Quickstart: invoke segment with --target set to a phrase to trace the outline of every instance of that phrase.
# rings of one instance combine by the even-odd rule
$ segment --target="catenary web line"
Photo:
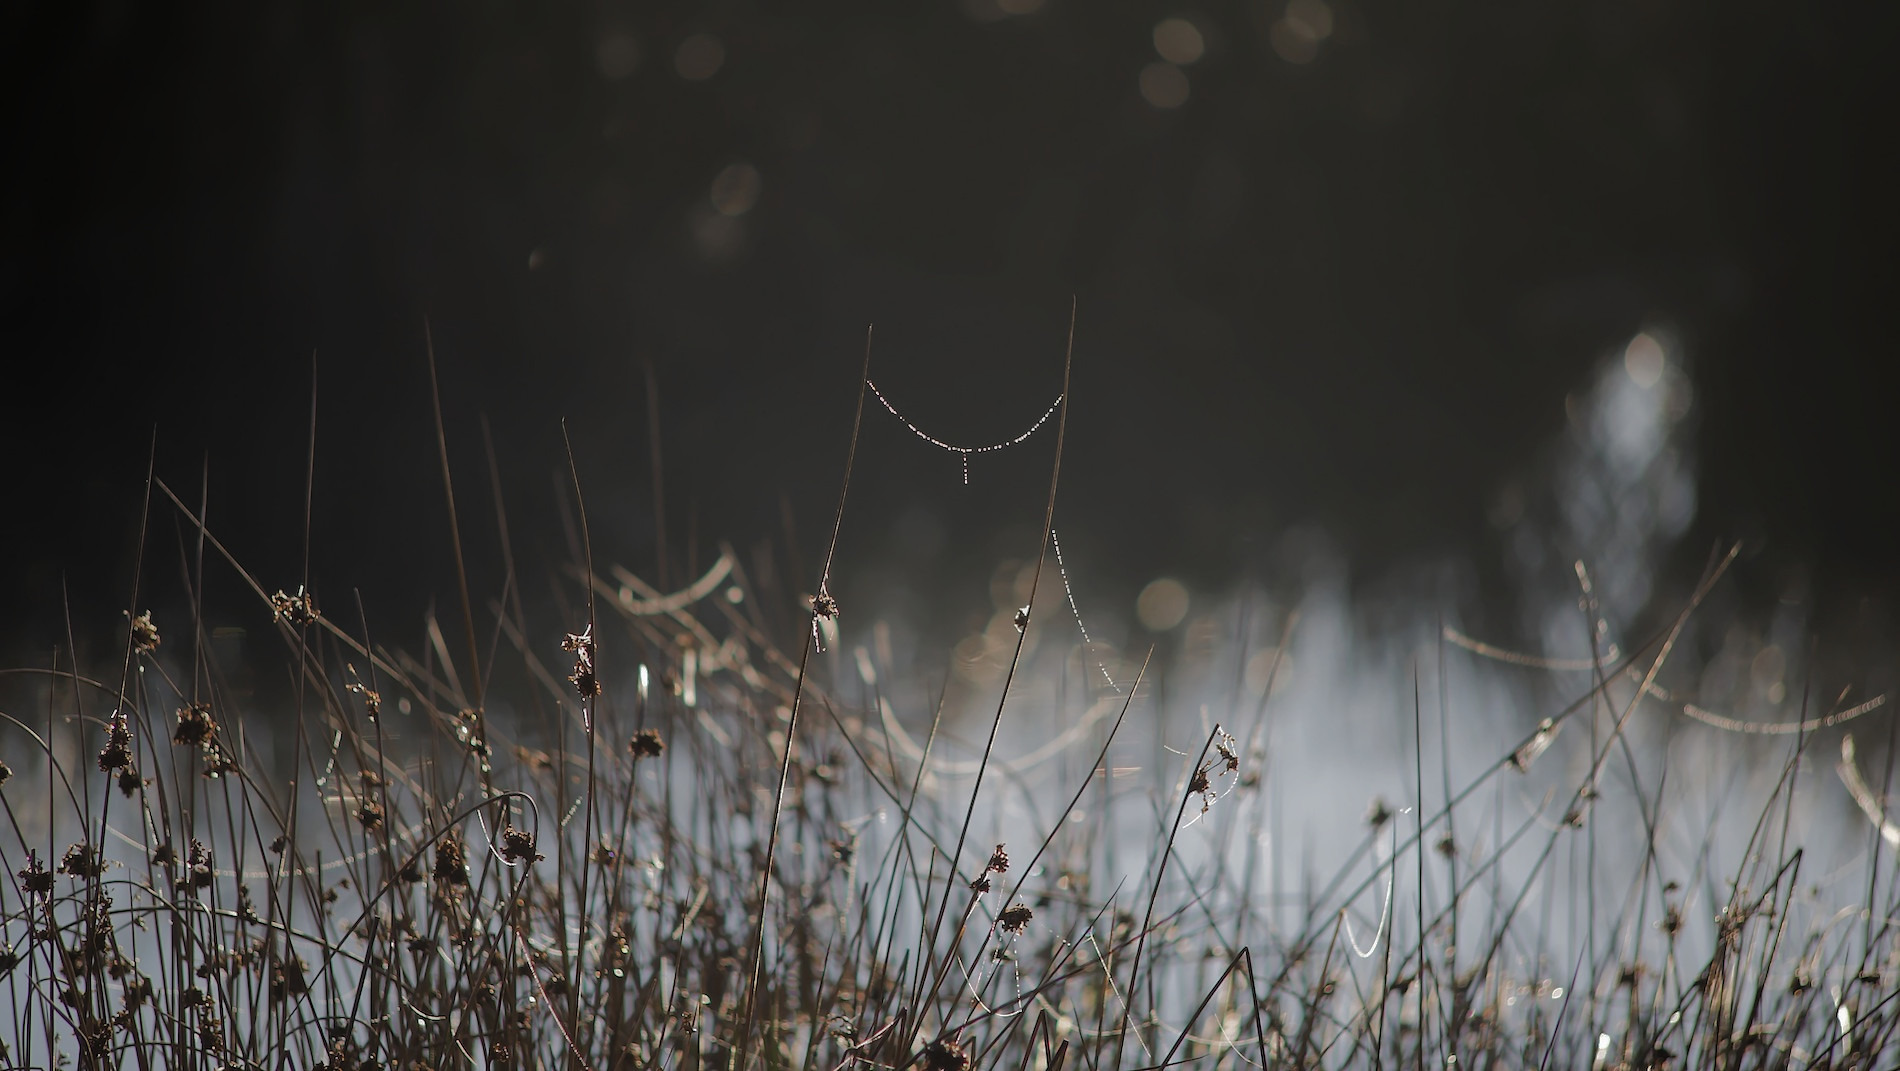
[[[994,444],[974,447],[958,446],[935,437],[924,431],[895,407],[873,381],[866,380],[866,385],[884,408],[918,438],[945,451],[959,455],[962,462],[962,478],[965,485],[969,484],[969,457],[974,454],[996,452],[1022,443],[1035,434],[1060,408],[1064,395],[1059,393],[1045,411],[1029,428],[1014,438]],[[1050,535],[1066,600],[1083,639],[1085,651],[1093,651],[1093,641],[1079,612],[1058,539],[1052,528]],[[1104,663],[1097,659],[1096,665],[1106,683],[1117,694],[1123,692]]]
[[[872,381],[867,381],[867,385],[873,394],[888,412],[902,423],[918,438],[932,445],[961,457],[963,484],[969,484],[969,459],[971,455],[999,451],[1022,443],[1036,433],[1060,408],[1064,396],[1059,394],[1040,417],[1028,429],[1012,439],[988,445],[972,447],[956,445],[930,435],[898,410]]]
[[[1066,599],[1084,642],[1084,651],[1093,652],[1093,642],[1079,613],[1056,533],[1052,528],[1050,533],[1059,575],[1063,585]],[[1103,663],[1097,659],[1096,665],[1107,684],[1115,693],[1119,694],[1123,691]]]

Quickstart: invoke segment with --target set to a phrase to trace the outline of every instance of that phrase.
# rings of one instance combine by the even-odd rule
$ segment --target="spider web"
[[[1035,434],[1059,409],[1065,397],[1060,392],[1040,417],[1025,431],[1011,439],[993,444],[973,447],[956,445],[929,434],[898,410],[872,381],[867,380],[866,385],[887,411],[900,422],[914,435],[923,441],[945,451],[960,456],[962,464],[962,483],[967,486],[969,482],[969,459],[971,455],[995,452],[1021,444]]]

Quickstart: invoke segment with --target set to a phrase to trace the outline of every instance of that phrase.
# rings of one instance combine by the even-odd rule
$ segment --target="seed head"
[[[97,877],[103,873],[104,865],[89,843],[76,843],[68,848],[64,854],[58,867],[59,872],[81,878]]]
[[[132,758],[131,752],[132,738],[125,712],[121,710],[114,714],[109,722],[107,743],[98,756],[99,769],[103,772],[112,772],[130,765]]]
[[[467,885],[469,878],[465,846],[459,831],[450,831],[437,842],[433,875],[438,883],[446,885]]]
[[[368,687],[357,680],[346,686],[347,690],[362,697],[368,717],[372,722],[378,719],[380,715],[382,698],[379,692]]]
[[[501,833],[501,853],[508,862],[538,861],[544,857],[535,852],[535,835],[531,832],[511,825],[504,828]]]
[[[1007,872],[1009,865],[1009,859],[1003,844],[998,844],[993,852],[986,865],[986,871],[1001,874]]]
[[[212,858],[210,850],[200,841],[194,838],[190,843],[186,859],[186,875],[176,883],[181,891],[193,891],[208,888],[213,882]]]
[[[1020,934],[1033,917],[1033,911],[1024,904],[1018,903],[1003,911],[998,917],[998,922],[1001,929],[1010,934]]]
[[[837,617],[839,613],[839,605],[836,599],[826,590],[822,588],[817,594],[810,597],[811,607],[816,616],[827,620]]]
[[[281,589],[270,597],[274,621],[288,621],[294,625],[304,627],[315,623],[320,617],[315,596],[300,585],[295,595],[286,595]]]
[[[1016,610],[1013,620],[1014,625],[1019,632],[1025,632],[1030,619],[1030,607],[1026,605]]]
[[[926,1071],[967,1071],[970,1062],[968,1054],[958,1042],[949,1038],[940,1038],[927,1045],[923,1054],[923,1061]]]
[[[201,746],[211,739],[217,728],[208,704],[195,703],[177,710],[177,726],[174,732],[174,743],[186,746]]]
[[[1671,904],[1666,907],[1663,918],[1657,923],[1658,928],[1672,939],[1680,932],[1683,924],[1683,919],[1680,909],[1677,905]]]
[[[646,729],[636,732],[628,744],[630,754],[636,759],[658,757],[664,752],[665,744],[658,731],[653,729]]]
[[[38,859],[37,853],[29,854],[28,866],[17,873],[26,891],[30,893],[43,895],[52,893],[54,885],[54,876]]]
[[[1375,829],[1381,828],[1393,818],[1393,812],[1390,807],[1382,797],[1375,797],[1371,803],[1366,816],[1366,821],[1369,826]]]
[[[159,632],[151,618],[151,612],[148,610],[130,618],[130,629],[133,646],[139,653],[150,653],[159,647],[161,640]]]
[[[590,621],[580,634],[566,634],[562,642],[563,650],[573,653],[576,659],[574,671],[568,678],[583,699],[599,697],[601,689],[596,670],[596,645],[592,632],[594,624]]]

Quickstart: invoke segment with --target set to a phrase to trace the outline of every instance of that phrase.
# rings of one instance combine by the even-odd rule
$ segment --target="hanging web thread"
[[[1045,424],[1056,412],[1063,402],[1064,396],[1059,394],[1042,415],[1026,431],[1009,440],[989,445],[972,447],[954,445],[928,434],[897,410],[873,382],[867,380],[866,385],[888,412],[902,423],[918,438],[947,452],[961,456],[963,484],[969,485],[969,459],[971,455],[999,451],[1023,443]]]
[[[1052,527],[1050,535],[1058,567],[1058,572],[1064,588],[1066,599],[1084,642],[1084,650],[1093,652],[1092,640],[1080,616],[1061,551],[1059,539]],[[1121,694],[1122,690],[1103,663],[1098,659],[1096,665],[1107,684],[1116,694]]]

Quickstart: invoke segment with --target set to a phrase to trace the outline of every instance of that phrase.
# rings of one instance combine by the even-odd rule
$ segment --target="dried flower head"
[[[39,860],[36,853],[30,853],[27,867],[17,873],[25,890],[33,894],[48,894],[52,892],[54,885],[53,875]]]
[[[357,807],[356,818],[366,831],[374,831],[382,825],[384,818],[384,811],[376,802],[366,799]]]
[[[273,966],[269,990],[270,998],[274,1002],[301,995],[307,991],[307,982],[305,976],[305,965],[300,957],[292,953],[281,959]]]
[[[126,714],[122,709],[113,714],[109,721],[107,742],[98,755],[99,769],[104,772],[112,772],[128,766],[132,759],[131,751],[132,739]]]
[[[1375,830],[1381,828],[1393,818],[1394,813],[1383,798],[1375,796],[1370,805],[1365,818],[1368,825]]]
[[[295,595],[287,595],[280,589],[270,597],[274,621],[287,621],[300,627],[309,626],[321,618],[315,597],[300,585]]]
[[[181,891],[195,891],[207,888],[213,883],[212,857],[209,848],[195,838],[190,842],[186,859],[186,875],[176,883]]]
[[[993,885],[986,873],[977,877],[970,882],[971,889],[978,895],[984,895],[991,891]]]
[[[1216,743],[1216,748],[1220,766],[1223,774],[1233,774],[1238,772],[1240,764],[1237,752],[1237,743],[1233,737],[1223,732]]]
[[[2,760],[0,760],[0,786],[2,786],[12,777],[12,769]]]
[[[510,863],[529,861],[538,861],[544,857],[536,853],[536,841],[533,833],[510,824],[501,831],[501,855]]]
[[[174,743],[186,746],[201,746],[211,739],[217,728],[209,705],[204,703],[194,703],[177,710],[177,726],[174,732]]]
[[[580,634],[566,634],[562,642],[563,650],[573,653],[576,657],[574,672],[567,677],[581,697],[590,699],[600,696],[601,689],[596,670],[596,646],[593,634],[593,624],[591,620]]]
[[[1030,607],[1026,605],[1017,609],[1013,618],[1013,623],[1016,629],[1020,632],[1025,632],[1030,619]]]
[[[822,586],[817,594],[810,597],[811,608],[817,617],[829,620],[837,617],[839,613],[839,605],[836,599]]]
[[[215,740],[207,740],[201,747],[202,773],[205,779],[216,780],[226,773],[235,773],[238,769],[237,763],[231,757]]]
[[[997,844],[986,865],[986,871],[1000,874],[1008,872],[1009,860],[1004,844]]]
[[[1033,911],[1024,904],[1018,903],[1004,910],[998,917],[998,923],[1001,929],[1010,934],[1020,934],[1033,917]]]
[[[925,1047],[923,1054],[923,1065],[927,1071],[967,1071],[970,1064],[969,1056],[960,1043],[950,1038],[938,1038]]]
[[[104,870],[104,862],[89,844],[81,842],[71,845],[65,852],[57,868],[59,872],[81,878],[91,878],[100,876]]]
[[[469,878],[465,845],[459,831],[451,830],[437,842],[433,872],[433,876],[438,883],[449,885],[467,885]]]
[[[129,799],[148,782],[140,777],[139,772],[133,767],[128,765],[119,771],[117,779],[117,785],[124,796]]]
[[[359,681],[354,681],[346,686],[346,690],[362,697],[368,717],[372,722],[380,717],[382,697],[378,691],[370,688]],[[354,675],[354,666],[349,670]]]
[[[161,637],[151,617],[151,612],[147,610],[135,616],[126,613],[130,619],[130,633],[134,648],[141,653],[149,653],[156,650],[161,642]]]
[[[1664,916],[1657,924],[1658,929],[1673,939],[1681,930],[1683,923],[1683,918],[1679,907],[1674,904],[1668,904],[1665,909]]]
[[[628,749],[634,759],[651,758],[659,757],[664,751],[665,744],[658,731],[653,729],[644,729],[635,733],[629,742]]]

